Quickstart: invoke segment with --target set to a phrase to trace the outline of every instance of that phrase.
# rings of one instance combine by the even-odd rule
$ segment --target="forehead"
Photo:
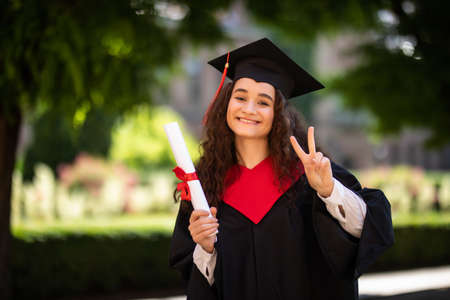
[[[248,91],[250,93],[264,93],[269,95],[270,96],[274,97],[275,95],[275,89],[271,84],[264,82],[258,82],[253,79],[244,77],[237,80],[234,86],[233,91],[233,92],[237,89],[244,89]]]

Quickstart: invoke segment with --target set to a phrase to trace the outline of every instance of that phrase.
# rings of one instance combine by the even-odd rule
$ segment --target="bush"
[[[92,293],[108,293],[124,290],[159,290],[169,288],[181,288],[182,282],[179,275],[168,267],[168,256],[171,234],[168,230],[152,231],[140,228],[137,232],[118,230],[109,230],[84,232],[54,231],[47,233],[40,233],[36,231],[16,231],[16,236],[13,241],[13,252],[12,271],[15,299],[46,299],[54,297]],[[395,228],[396,243],[370,268],[369,272],[405,269],[450,264],[450,224],[438,226],[403,226]]]
[[[12,195],[12,225],[21,225],[31,221],[44,221],[51,222],[61,220],[81,220],[85,217],[112,217],[125,214],[137,214],[161,212],[171,212],[177,207],[173,205],[173,193],[177,179],[169,169],[156,171],[147,174],[145,178],[139,178],[137,173],[120,163],[108,161],[85,154],[80,154],[72,165],[61,165],[60,170],[61,179],[57,180],[48,166],[41,164],[36,165],[35,176],[31,182],[23,182],[20,172],[14,172]]]
[[[433,225],[421,226],[402,226],[394,228],[395,236],[395,242],[394,246],[387,250],[379,260],[370,268],[369,272],[386,271],[390,270],[411,269],[433,266],[446,265],[450,264],[450,224],[438,226]]]
[[[182,285],[176,272],[168,268],[168,253],[170,241],[170,234],[154,233],[113,232],[109,234],[59,234],[22,236],[13,240],[13,259],[12,263],[13,291],[15,299],[43,299],[94,292],[109,293],[116,291],[132,289],[141,289],[150,290],[168,288]]]
[[[393,167],[389,166],[373,168],[360,171],[354,171],[363,186],[377,188],[381,189],[389,200],[393,213],[404,213],[406,212],[415,213],[433,210],[435,205],[435,200],[439,199],[440,206],[443,211],[450,210],[450,173],[446,172],[432,172],[414,167],[397,165]]]

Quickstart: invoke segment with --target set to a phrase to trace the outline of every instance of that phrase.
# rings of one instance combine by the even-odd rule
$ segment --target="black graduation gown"
[[[219,205],[218,212],[219,227],[218,240],[215,246],[217,253],[217,261],[214,273],[215,282],[211,287],[194,263],[192,256],[195,245],[188,230],[190,216],[181,209],[178,214],[171,244],[169,265],[180,271],[187,284],[186,292],[189,299],[257,300],[270,299],[298,300],[317,299],[358,299],[358,290],[357,279],[380,254],[394,243],[394,239],[389,202],[380,190],[366,188],[362,189],[356,178],[340,166],[332,163],[333,177],[360,196],[368,206],[360,240],[345,232],[336,219],[329,214],[324,203],[307,182],[304,174],[290,188],[297,189],[298,193],[292,207],[284,193],[259,223],[255,224],[234,208],[223,202]]]

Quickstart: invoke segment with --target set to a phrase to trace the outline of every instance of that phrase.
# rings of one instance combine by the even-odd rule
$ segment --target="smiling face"
[[[236,137],[250,139],[267,139],[272,126],[274,115],[275,90],[273,86],[264,82],[258,82],[249,78],[240,78],[235,84],[228,104],[227,115],[227,123],[229,127],[234,133]]]

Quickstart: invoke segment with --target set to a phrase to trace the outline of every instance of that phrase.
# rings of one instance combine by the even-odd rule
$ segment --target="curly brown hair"
[[[222,200],[225,187],[232,183],[225,180],[227,172],[230,168],[238,162],[236,152],[234,134],[226,122],[227,110],[235,82],[230,82],[221,91],[209,110],[208,115],[203,131],[203,138],[200,146],[201,152],[201,156],[196,166],[196,171],[204,191],[210,207],[214,206],[217,207]],[[293,168],[299,168],[298,164],[299,158],[291,146],[289,136],[295,136],[303,149],[307,149],[307,137],[303,119],[300,115],[285,98],[277,88],[275,93],[274,116],[271,130],[269,134],[269,152],[272,158],[272,163],[277,179],[277,184],[281,187],[286,180],[292,181],[294,178]],[[176,202],[178,197],[175,189],[174,196]],[[192,205],[185,205],[187,209],[192,209]]]

